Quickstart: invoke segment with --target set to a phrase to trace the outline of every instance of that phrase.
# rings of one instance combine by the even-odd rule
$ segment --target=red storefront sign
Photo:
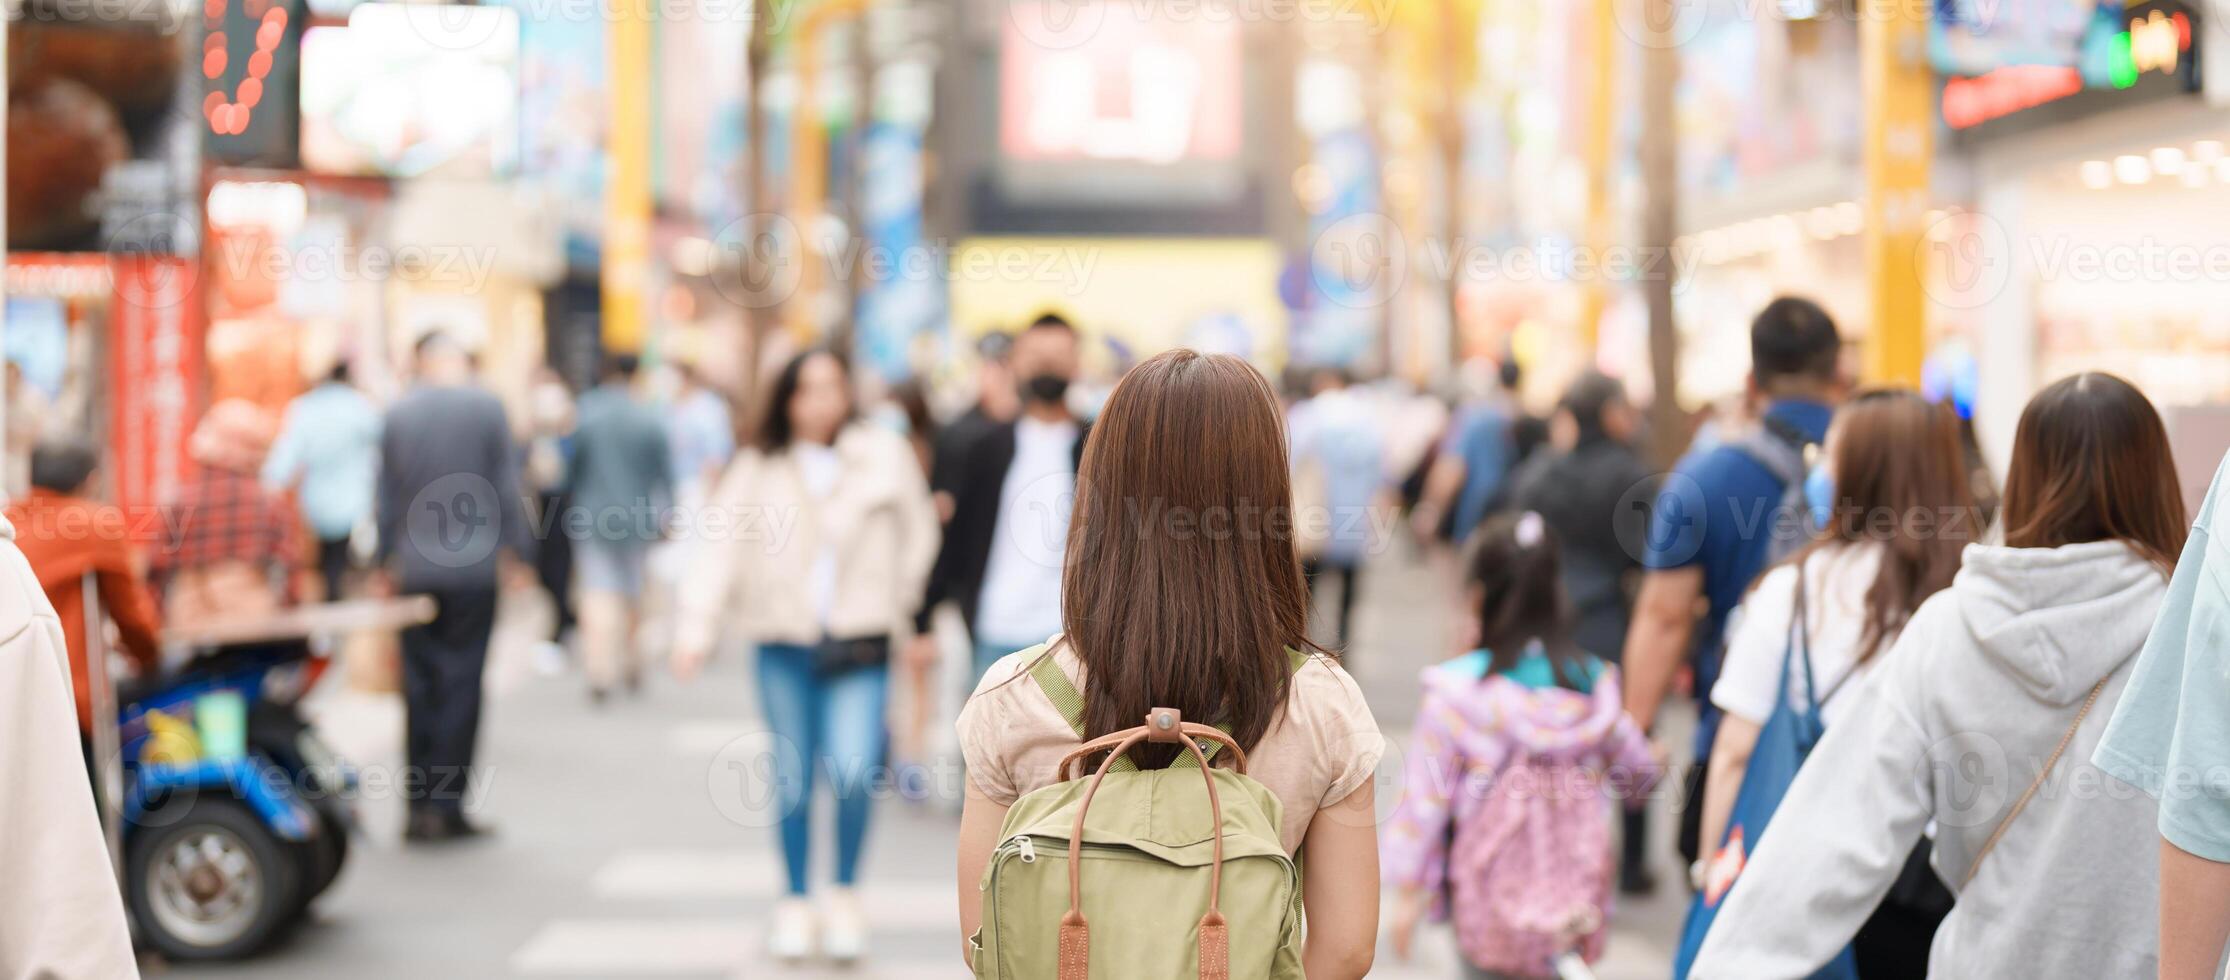
[[[172,499],[192,474],[187,445],[192,426],[200,414],[198,386],[203,358],[202,309],[198,266],[190,259],[160,255],[122,255],[113,257],[115,295],[110,318],[112,448],[117,501],[130,515]]]

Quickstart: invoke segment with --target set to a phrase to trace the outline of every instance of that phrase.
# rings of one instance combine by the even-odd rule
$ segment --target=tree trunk
[[[743,181],[740,261],[747,265],[760,260],[759,235],[763,231],[761,218],[771,207],[767,187],[767,122],[762,96],[768,52],[767,19],[771,12],[767,0],[751,0],[749,39],[747,43],[745,114],[746,140]],[[759,361],[765,335],[779,319],[768,298],[739,290],[746,299],[743,312],[745,327],[740,376],[734,393],[744,411],[732,413],[741,429],[755,426],[760,374]],[[751,284],[767,281],[763,273],[747,268],[738,271],[745,291],[753,288]]]
[[[1651,8],[1643,19],[1654,33],[1644,41],[1639,154],[1646,201],[1642,224],[1643,247],[1670,258],[1677,227],[1678,184],[1674,94],[1679,72],[1678,53],[1668,32],[1675,19],[1674,0],[1642,0]],[[1672,261],[1655,264],[1664,272],[1644,279],[1654,395],[1650,410],[1650,456],[1656,465],[1669,468],[1685,448],[1690,432],[1689,420],[1678,401],[1679,336],[1674,318]]]

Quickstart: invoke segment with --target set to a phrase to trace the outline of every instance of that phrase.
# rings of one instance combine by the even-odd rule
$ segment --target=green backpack
[[[1283,805],[1266,787],[1245,775],[1246,756],[1225,731],[1187,722],[1173,709],[1155,708],[1144,725],[1086,742],[1062,761],[1059,782],[1022,796],[1007,813],[999,844],[981,881],[982,927],[970,940],[975,974],[983,980],[1150,980],[1254,978],[1302,980],[1303,911],[1300,870],[1279,839]],[[1040,656],[1030,675],[1083,739],[1083,699],[1051,656]],[[1189,753],[1164,770],[1140,771],[1125,753],[1144,740],[1184,745]],[[1072,766],[1104,750],[1111,754],[1088,779],[1072,779]],[[1224,747],[1232,752],[1232,768],[1211,769],[1208,760]],[[1290,652],[1295,671],[1307,662],[1304,654]]]

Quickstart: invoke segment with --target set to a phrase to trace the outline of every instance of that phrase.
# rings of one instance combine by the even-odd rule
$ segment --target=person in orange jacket
[[[83,579],[88,572],[95,576],[101,609],[117,624],[121,649],[140,672],[153,672],[159,663],[158,616],[145,582],[145,561],[131,540],[131,524],[122,510],[84,496],[99,461],[95,450],[76,441],[47,441],[35,447],[31,457],[30,493],[5,507],[5,517],[16,529],[16,540],[59,619],[66,644],[81,734],[88,732],[90,695],[87,678],[87,628]]]

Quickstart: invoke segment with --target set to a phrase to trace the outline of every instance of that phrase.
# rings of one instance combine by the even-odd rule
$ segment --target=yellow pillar
[[[1865,119],[1863,155],[1866,178],[1864,243],[1871,309],[1862,373],[1869,383],[1918,385],[1925,356],[1926,314],[1921,265],[1932,153],[1933,82],[1926,58],[1927,32],[1926,11],[1913,4],[1882,4],[1863,20],[1860,35]]]
[[[608,39],[611,108],[609,149],[611,162],[604,193],[605,231],[601,252],[602,339],[606,350],[632,352],[642,349],[645,333],[653,201],[650,181],[653,102],[651,72],[653,29],[648,3],[631,0],[616,5]]]
[[[1580,339],[1592,362],[1610,286],[1603,273],[1604,256],[1611,247],[1610,187],[1616,110],[1616,29],[1614,0],[1594,0],[1589,27],[1594,74],[1583,149],[1587,173],[1585,226],[1580,244],[1588,251],[1580,323]]]
[[[800,277],[794,300],[785,305],[787,327],[801,344],[815,340],[819,325],[814,323],[822,268],[812,237],[826,200],[827,145],[826,134],[817,106],[820,35],[831,22],[861,16],[871,0],[821,0],[801,17],[792,41],[796,48],[797,101],[792,113],[792,207],[794,224],[799,233]],[[872,98],[871,92],[859,92],[855,98]]]

